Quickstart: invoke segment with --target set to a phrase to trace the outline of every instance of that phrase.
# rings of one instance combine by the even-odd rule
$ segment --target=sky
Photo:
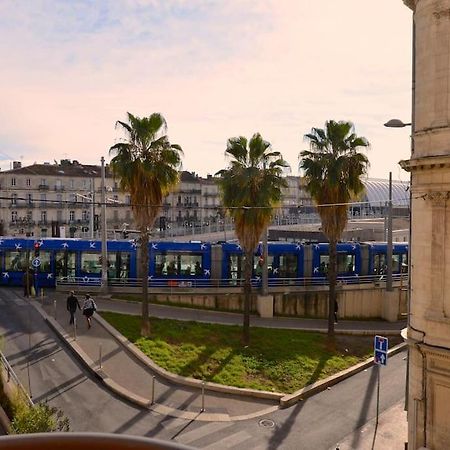
[[[125,0],[0,0],[0,169],[8,170],[15,159],[24,165],[72,159],[88,164],[100,164],[101,156],[110,161],[109,148],[123,137],[115,127],[116,120],[126,120],[127,111],[141,117],[158,111],[167,119],[169,140],[184,148],[183,169],[205,176],[226,167],[229,161],[225,156],[227,138],[238,136],[250,137],[257,131],[279,151],[291,166],[291,175],[298,175],[299,153],[309,147],[303,136],[314,127],[323,128],[325,120],[348,120],[354,123],[356,133],[369,139],[370,177],[387,179],[390,170],[395,180],[407,181],[410,175],[398,167],[398,161],[410,157],[410,128],[394,129],[383,127],[391,117],[411,122],[411,11],[399,0]]]

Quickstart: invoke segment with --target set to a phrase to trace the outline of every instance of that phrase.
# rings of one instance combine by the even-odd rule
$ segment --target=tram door
[[[227,277],[230,281],[230,285],[237,285],[242,277],[242,255],[238,254],[231,254],[228,258],[228,272]]]
[[[55,253],[55,268],[56,278],[66,277],[75,278],[76,256],[75,252],[69,251],[61,251]]]

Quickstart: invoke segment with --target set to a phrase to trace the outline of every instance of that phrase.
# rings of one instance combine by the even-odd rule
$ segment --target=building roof
[[[32,175],[49,176],[58,176],[62,177],[66,176],[75,177],[101,177],[101,166],[75,163],[70,164],[34,164],[29,166],[13,169],[6,171],[0,173],[5,174]],[[111,176],[108,172],[106,169],[106,176]]]
[[[373,179],[362,180],[366,190],[362,200],[365,202],[369,202],[371,206],[384,206],[389,200],[389,180]],[[393,206],[409,206],[409,182],[392,181],[392,200]]]

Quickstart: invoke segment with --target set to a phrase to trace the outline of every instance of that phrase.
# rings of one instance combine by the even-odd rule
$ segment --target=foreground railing
[[[10,450],[58,450],[62,449],[67,450],[80,450],[84,449],[95,450],[124,450],[128,449],[139,450],[188,450],[193,448],[174,442],[164,442],[158,439],[115,434],[99,433],[89,433],[72,432],[68,433],[46,433],[15,435],[0,437],[0,448],[4,448]]]
[[[196,279],[188,278],[166,279],[158,279],[148,278],[148,288],[190,289],[211,288],[225,288],[242,287],[244,284],[244,279],[240,278],[222,279]],[[292,287],[323,286],[329,284],[325,276],[319,276],[317,277],[289,278],[269,278],[268,283],[269,287]],[[368,275],[362,276],[350,275],[348,276],[339,276],[337,282],[338,286],[346,285],[367,284],[381,285],[386,283],[386,275]],[[101,278],[75,277],[65,278],[57,279],[57,285],[69,287],[74,286],[101,287]],[[142,278],[108,278],[108,287],[127,288],[137,288],[142,286]],[[407,274],[393,274],[393,281],[407,286],[409,280]],[[260,278],[252,279],[252,286],[255,288],[262,287],[262,282]]]
[[[33,406],[33,402],[30,397],[28,393],[20,381],[4,354],[0,350],[0,363],[6,379],[5,378],[6,383],[13,383],[17,390],[22,394],[24,399],[28,402],[30,406]]]

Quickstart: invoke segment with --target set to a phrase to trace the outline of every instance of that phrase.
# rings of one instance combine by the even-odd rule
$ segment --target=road
[[[329,449],[375,416],[377,376],[375,369],[369,369],[319,394],[288,409],[277,411],[269,416],[261,423],[261,418],[239,422],[201,423],[167,417],[132,406],[114,396],[95,380],[88,375],[53,333],[34,309],[14,291],[0,288],[0,333],[3,337],[2,349],[26,388],[31,388],[33,401],[46,401],[62,409],[69,418],[72,431],[99,431],[142,435],[167,440],[173,440],[199,448],[210,448],[219,449],[232,447],[236,450],[261,449]],[[388,366],[381,371],[381,412],[400,402],[404,396],[405,382],[406,352],[391,358]],[[358,448],[358,436],[356,432],[354,446]]]

